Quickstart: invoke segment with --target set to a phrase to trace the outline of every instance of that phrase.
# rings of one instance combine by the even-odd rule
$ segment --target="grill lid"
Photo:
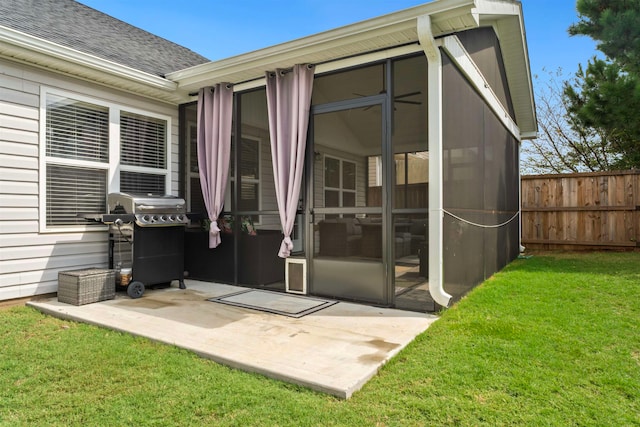
[[[149,195],[122,193],[110,193],[107,197],[107,202],[109,214],[134,214],[137,225],[144,226],[174,225],[185,224],[189,221],[186,215],[186,204],[184,199],[170,195]]]

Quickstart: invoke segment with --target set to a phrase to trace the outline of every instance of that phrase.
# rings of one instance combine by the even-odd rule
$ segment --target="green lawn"
[[[347,401],[218,365],[179,349],[95,327],[50,318],[24,306],[0,310],[0,425],[193,425],[380,426],[451,425],[474,426],[522,425],[533,426],[640,426],[640,253],[594,253],[590,254],[541,254],[517,261],[473,291],[382,369],[379,375]]]

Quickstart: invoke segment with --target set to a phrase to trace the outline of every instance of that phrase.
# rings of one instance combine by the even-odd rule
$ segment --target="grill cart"
[[[186,207],[184,199],[169,195],[136,195],[124,193],[110,193],[107,198],[109,213],[82,215],[86,218],[109,225],[109,267],[119,272],[120,281],[116,280],[118,288],[126,288],[127,294],[132,298],[140,298],[144,293],[145,287],[169,284],[173,280],[178,280],[181,289],[185,289],[184,278],[184,227],[187,222]]]

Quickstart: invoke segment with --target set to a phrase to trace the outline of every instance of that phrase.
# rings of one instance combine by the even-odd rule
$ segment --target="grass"
[[[442,314],[442,318],[384,367],[381,372],[347,402],[292,385],[223,367],[183,350],[91,326],[50,318],[24,306],[0,310],[0,425],[177,425],[408,426],[425,425],[495,426],[506,425],[551,426],[640,426],[640,253],[591,253],[587,254],[539,254],[527,260],[517,260]]]

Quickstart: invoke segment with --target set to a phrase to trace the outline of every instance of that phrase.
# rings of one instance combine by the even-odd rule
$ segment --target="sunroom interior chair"
[[[342,257],[359,255],[361,250],[361,243],[362,233],[360,225],[355,218],[339,218],[335,219],[327,219],[319,222],[319,254],[323,256]]]

